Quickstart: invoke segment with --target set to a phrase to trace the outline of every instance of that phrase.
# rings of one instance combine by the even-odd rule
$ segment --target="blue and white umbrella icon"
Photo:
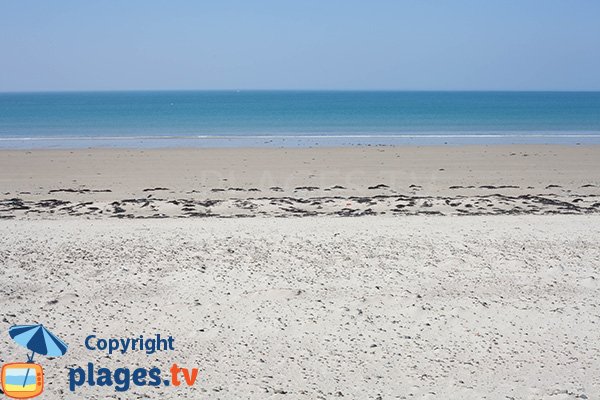
[[[36,325],[17,325],[9,328],[9,335],[20,345],[32,351],[32,354],[28,358],[29,363],[33,363],[33,358],[36,353],[52,357],[58,357],[63,355],[67,352],[68,346],[61,340],[49,331],[43,326],[43,325],[40,324]],[[29,371],[28,369],[24,381],[24,386],[29,372]]]

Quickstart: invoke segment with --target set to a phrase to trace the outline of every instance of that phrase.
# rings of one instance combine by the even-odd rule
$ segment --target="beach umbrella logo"
[[[34,358],[36,354],[43,355],[50,357],[58,357],[63,355],[67,352],[68,346],[63,341],[53,334],[41,324],[35,325],[17,325],[9,328],[9,334],[15,342],[31,351],[25,363],[11,363],[3,366],[0,375],[0,379],[2,390],[7,396],[18,399],[23,399],[32,398],[38,396],[42,393],[43,389],[44,374],[41,365],[34,363]]]

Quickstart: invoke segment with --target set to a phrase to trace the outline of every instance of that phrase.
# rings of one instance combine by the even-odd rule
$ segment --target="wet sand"
[[[529,146],[383,147],[295,149],[176,149],[142,150],[106,149],[72,150],[0,151],[0,218],[37,219],[72,217],[97,218],[235,217],[275,216],[281,217],[330,215],[337,216],[438,214],[445,215],[550,214],[584,214],[600,212],[600,146]]]

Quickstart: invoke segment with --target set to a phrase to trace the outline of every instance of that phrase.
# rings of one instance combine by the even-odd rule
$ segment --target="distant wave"
[[[600,138],[600,132],[592,133],[529,133],[525,132],[515,133],[484,133],[480,134],[472,133],[424,133],[418,134],[324,134],[320,135],[310,134],[304,135],[300,134],[286,135],[164,135],[150,136],[146,135],[142,136],[43,136],[21,137],[0,137],[0,141],[60,141],[67,140],[98,141],[141,140],[239,140],[294,139],[392,139],[396,138],[403,139],[417,138],[415,139],[432,138]]]

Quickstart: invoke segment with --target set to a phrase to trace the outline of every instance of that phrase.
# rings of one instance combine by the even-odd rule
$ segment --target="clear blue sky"
[[[461,90],[600,90],[600,0],[213,0],[97,0],[0,0],[0,91],[151,89],[354,89]]]

